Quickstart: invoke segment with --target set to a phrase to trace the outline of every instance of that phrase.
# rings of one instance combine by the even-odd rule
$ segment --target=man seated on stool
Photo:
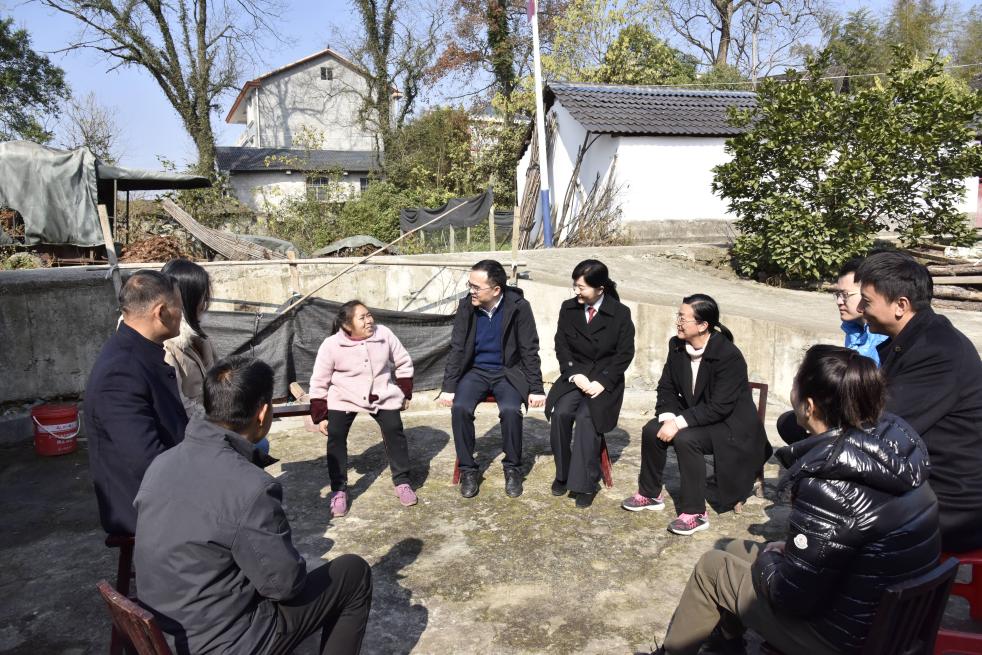
[[[443,406],[452,407],[452,427],[461,476],[461,493],[466,499],[478,494],[480,472],[473,455],[475,446],[474,413],[477,405],[491,393],[498,404],[505,458],[503,462],[506,494],[510,497],[519,497],[523,491],[521,466],[522,448],[522,404],[527,402],[530,407],[543,407],[545,400],[540,365],[538,336],[531,307],[520,288],[507,286],[507,274],[499,261],[483,260],[473,266],[468,277],[468,296],[461,300],[457,309],[439,402]]]
[[[214,365],[204,378],[204,416],[190,419],[183,443],[157,458],[146,473],[135,503],[138,514],[134,553],[140,602],[152,611],[178,655],[216,653],[289,653],[308,636],[320,631],[320,653],[358,654],[369,614],[372,593],[371,568],[356,555],[343,555],[308,572],[303,558],[292,545],[291,530],[282,505],[281,485],[261,468],[267,457],[254,446],[268,434],[272,421],[273,370],[263,361],[233,356]]]
[[[890,337],[879,346],[879,355],[888,390],[887,408],[907,421],[922,437],[930,454],[931,466],[930,484],[938,497],[943,551],[956,553],[982,548],[982,363],[976,346],[945,317],[935,313],[931,307],[933,283],[927,268],[903,253],[885,252],[870,256],[857,271],[856,277],[861,286],[861,310],[872,330]]]
[[[163,342],[179,334],[182,317],[182,301],[174,279],[157,271],[139,270],[129,277],[118,295],[123,320],[103,347],[93,367],[85,388],[84,412],[86,434],[88,438],[90,470],[96,493],[102,526],[108,534],[134,534],[137,518],[133,502],[145,472],[153,459],[183,439],[187,418],[178,388],[175,372],[165,361]]]

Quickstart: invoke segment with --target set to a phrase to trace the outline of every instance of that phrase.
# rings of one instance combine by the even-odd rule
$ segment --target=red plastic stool
[[[966,583],[956,581],[952,586],[950,594],[964,597],[969,602],[969,614],[973,620],[982,621],[982,550],[975,550],[962,553],[947,553],[942,555],[942,560],[954,557],[962,564],[970,566],[971,574],[971,580]],[[954,630],[940,629],[938,633],[934,651],[934,655],[942,655],[946,653],[953,653],[973,655],[982,655],[982,633],[963,632]]]

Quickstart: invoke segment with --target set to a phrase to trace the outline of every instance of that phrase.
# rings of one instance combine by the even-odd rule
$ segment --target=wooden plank
[[[297,404],[277,405],[273,405],[273,414],[274,418],[281,418],[301,416],[308,416],[310,413],[310,405],[298,403]]]
[[[966,275],[962,276],[937,276],[933,277],[934,284],[949,285],[968,285],[972,286],[977,285],[982,285],[982,275]]]
[[[488,223],[489,227],[489,232],[490,250],[493,251],[497,250],[496,234],[494,218],[495,210],[494,205],[492,204],[489,211]]]
[[[97,209],[106,249],[107,256],[110,266],[111,275],[117,301],[117,304],[122,284],[120,272],[118,266],[118,261],[109,222],[107,209],[105,205],[100,204]]]
[[[962,288],[955,286],[938,285],[934,287],[934,297],[937,298],[952,300],[961,300],[982,301],[982,292]]]
[[[953,276],[966,275],[982,274],[982,264],[958,264],[956,265],[929,265],[928,270],[933,275],[949,275]]]

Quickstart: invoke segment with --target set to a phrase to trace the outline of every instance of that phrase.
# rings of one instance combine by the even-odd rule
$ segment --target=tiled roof
[[[550,106],[555,99],[586,129],[594,133],[615,134],[659,135],[726,136],[740,134],[743,130],[731,127],[728,121],[728,107],[751,108],[756,105],[756,96],[753,92],[699,90],[646,86],[552,83],[547,86],[547,102]]]
[[[283,148],[229,147],[216,147],[216,162],[219,170],[239,172],[250,171],[313,170],[326,170],[338,168],[348,171],[371,171],[377,169],[374,151],[313,150],[309,151]]]

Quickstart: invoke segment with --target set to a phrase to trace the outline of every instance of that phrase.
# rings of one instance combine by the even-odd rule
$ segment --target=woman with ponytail
[[[663,510],[662,482],[668,447],[674,446],[680,470],[681,491],[676,504],[678,516],[667,528],[675,534],[686,535],[709,528],[705,497],[706,482],[704,455],[713,454],[721,508],[740,507],[751,492],[756,475],[772,452],[752,398],[745,359],[733,342],[733,335],[720,321],[718,304],[708,295],[696,294],[684,298],[676,316],[676,336],[670,340],[668,356],[657,388],[656,417],[642,429],[642,459],[638,492],[622,503],[622,508],[632,511]]]
[[[791,401],[798,423],[812,435],[776,452],[776,456],[787,469],[780,486],[791,489],[791,509],[786,540],[766,544],[736,539],[723,550],[711,550],[701,557],[680,600],[660,653],[674,655],[695,654],[717,627],[714,652],[743,652],[740,630],[750,627],[781,653],[861,653],[885,590],[931,571],[937,564],[941,549],[936,496],[927,482],[930,473],[926,446],[910,425],[898,417],[884,413],[886,385],[874,361],[844,347],[817,344],[808,350],[794,380]]]
[[[634,327],[629,309],[619,301],[615,283],[610,279],[607,267],[600,261],[590,259],[579,263],[571,273],[575,296],[561,304],[555,341],[555,350],[561,373],[553,385],[546,400],[546,417],[551,420],[551,442],[556,468],[552,494],[559,496],[571,492],[578,508],[589,508],[599,487],[601,446],[604,433],[613,430],[617,423],[624,393],[626,371],[634,356]]]
[[[376,324],[368,308],[357,299],[341,304],[334,322],[332,334],[320,346],[314,365],[309,390],[312,420],[327,437],[327,462],[332,491],[331,512],[334,517],[344,516],[348,510],[347,477],[347,437],[356,413],[368,413],[378,423],[389,462],[396,495],[402,505],[407,507],[417,504],[417,497],[410,484],[410,460],[400,412],[407,409],[412,395],[414,369],[410,356],[399,340],[388,328]]]

